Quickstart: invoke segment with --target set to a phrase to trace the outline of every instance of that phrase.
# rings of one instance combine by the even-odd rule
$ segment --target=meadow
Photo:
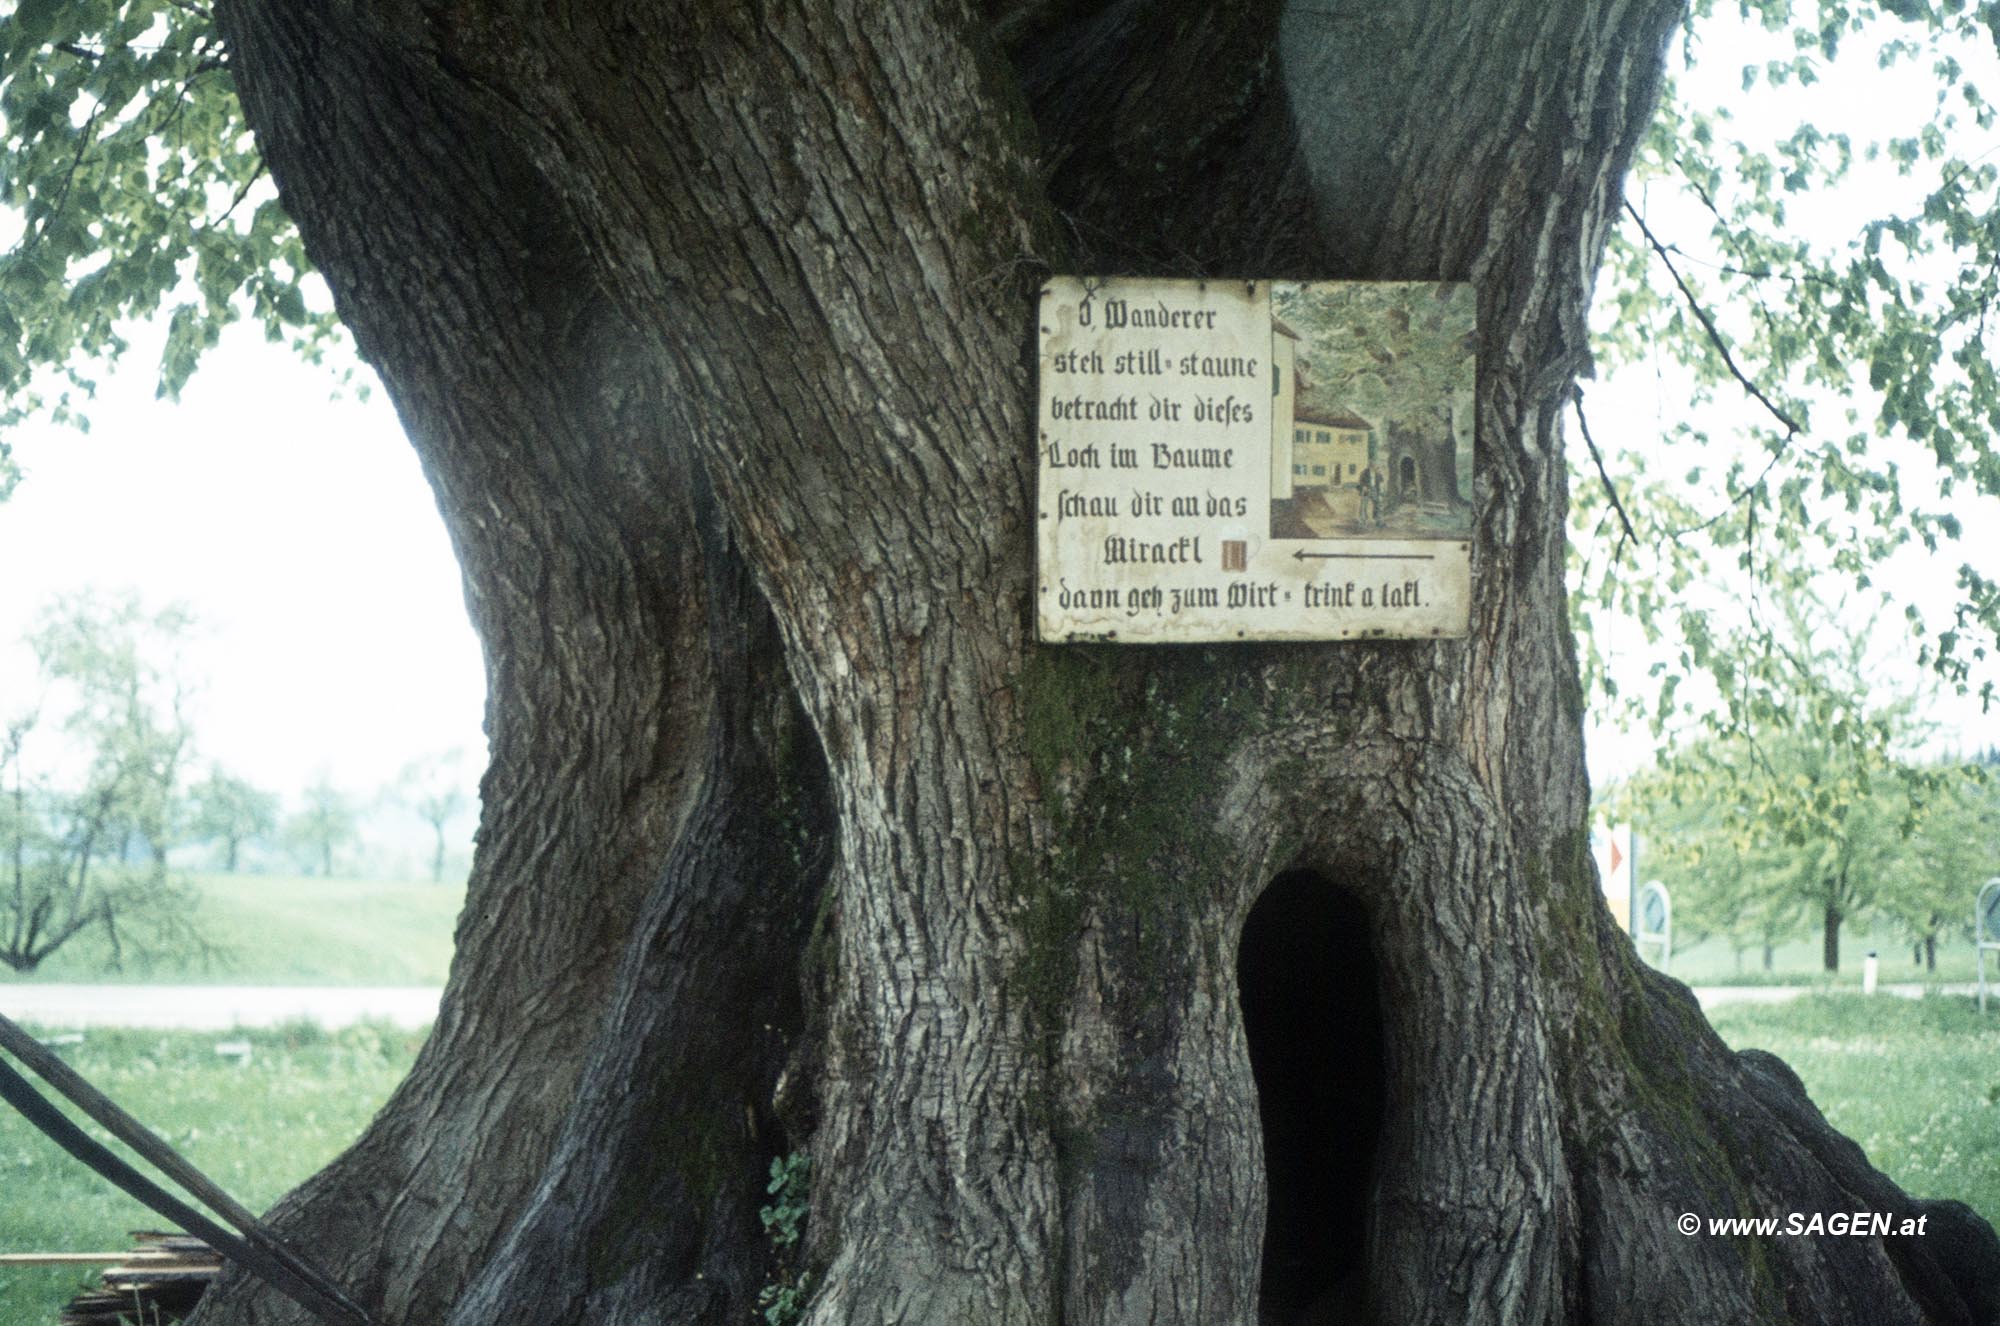
[[[1783,985],[1813,988],[1860,990],[1865,953],[1872,947],[1878,952],[1879,980],[1886,984],[1960,984],[1976,980],[1976,952],[1966,935],[1949,935],[1937,945],[1935,972],[1912,960],[1912,950],[1906,939],[1886,933],[1871,935],[1865,926],[1853,925],[1842,931],[1839,971],[1830,974],[1823,970],[1821,939],[1817,933],[1797,935],[1774,946],[1772,969],[1763,970],[1761,949],[1734,950],[1726,940],[1715,938],[1677,948],[1668,969],[1673,976],[1692,985]],[[1988,979],[2000,984],[2000,955],[1988,953]]]
[[[1710,1021],[1731,1047],[1767,1049],[1790,1063],[1829,1122],[1860,1145],[1871,1161],[1914,1196],[1963,1200],[2000,1225],[2000,1007],[1982,1016],[1970,997],[1933,996],[1917,999],[1813,994],[1778,1005],[1731,1004],[1710,1010]]]
[[[58,1047],[65,1060],[251,1209],[260,1211],[351,1143],[408,1071],[425,1034],[365,1024],[330,1033],[306,1024],[270,1030],[214,1033],[90,1030],[80,1043]],[[10,1109],[0,1110],[0,1252],[119,1252],[130,1248],[129,1230],[162,1228],[161,1219],[65,1154]],[[0,1267],[0,1321],[15,1326],[54,1326],[59,1309],[90,1274],[89,1267]],[[71,1110],[72,1118],[130,1160],[132,1153]],[[248,1042],[248,1058],[218,1056],[216,1045]]]
[[[211,953],[149,962],[129,958],[119,970],[109,966],[107,949],[95,934],[80,936],[28,975],[0,968],[0,981],[302,985],[439,986],[444,983],[452,948],[455,921],[464,899],[463,884],[217,872],[180,875],[195,894],[196,916]]]
[[[366,1025],[331,1033],[304,1026],[243,1034],[92,1031],[81,1044],[62,1049],[65,1057],[252,1208],[260,1210],[351,1142],[410,1066],[423,1035]],[[1913,1195],[1964,1199],[1989,1220],[2000,1221],[2000,1009],[1983,1018],[1963,996],[1910,999],[1811,994],[1780,1005],[1729,1004],[1710,1013],[1715,1027],[1733,1047],[1769,1049],[1793,1064],[1818,1107]],[[121,1251],[129,1229],[158,1227],[158,1220],[53,1147],[10,1111],[0,1113],[0,1251]],[[77,1268],[0,1270],[0,1321],[28,1326],[50,1323],[81,1277]],[[242,1063],[215,1054],[222,1040],[249,1041],[251,1056]]]

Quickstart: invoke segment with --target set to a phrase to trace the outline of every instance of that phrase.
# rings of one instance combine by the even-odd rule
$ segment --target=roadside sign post
[[[1987,880],[1979,891],[1975,907],[1975,941],[1978,958],[1978,995],[1980,1012],[1985,1013],[1988,996],[1987,955],[1989,951],[2000,952],[2000,877]]]
[[[1630,823],[1615,824],[1600,820],[1591,830],[1590,849],[1596,862],[1601,888],[1612,917],[1635,939],[1641,929],[1636,885],[1634,840],[1636,835]]]
[[[1672,912],[1670,895],[1664,884],[1656,880],[1646,883],[1636,898],[1634,908],[1637,914],[1637,928],[1634,936],[1635,946],[1643,957],[1647,944],[1658,947],[1658,966],[1663,972],[1670,971],[1672,948]]]

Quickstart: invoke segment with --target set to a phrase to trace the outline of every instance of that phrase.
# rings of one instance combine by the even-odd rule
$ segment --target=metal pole
[[[1636,939],[1640,932],[1639,896],[1641,891],[1639,885],[1640,874],[1637,869],[1636,853],[1638,836],[1635,824],[1630,830],[1626,850],[1629,875],[1628,894],[1628,932]]]

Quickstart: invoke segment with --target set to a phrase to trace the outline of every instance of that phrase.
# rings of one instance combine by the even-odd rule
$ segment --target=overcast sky
[[[1752,143],[1786,136],[1802,123],[1850,136],[1858,155],[1848,180],[1837,190],[1793,198],[1787,219],[1797,232],[1831,247],[1859,237],[1864,224],[1893,210],[1915,215],[1939,176],[1935,163],[1901,177],[1887,159],[1861,160],[1861,145],[1884,137],[1914,135],[1936,115],[1940,81],[1925,58],[1878,69],[1873,53],[1879,38],[1911,35],[1901,24],[1881,19],[1872,33],[1846,38],[1842,61],[1813,83],[1742,91],[1743,66],[1795,55],[1790,32],[1764,33],[1753,23],[1721,10],[1698,25],[1698,67],[1684,71],[1676,43],[1671,66],[1689,105],[1724,107],[1734,119],[1733,130]],[[1970,562],[1990,577],[2000,576],[2000,500],[1962,488],[1944,503],[1930,482],[1936,466],[1923,447],[1892,437],[1874,441],[1875,458],[1897,462],[1911,504],[1953,511],[1963,523],[1964,537],[1933,554],[1908,546],[1872,577],[1896,599],[1896,606],[1878,617],[1872,639],[1879,681],[1895,696],[1929,692],[1925,716],[1935,727],[1923,749],[1936,756],[2000,744],[2000,712],[1985,714],[1974,697],[1953,695],[1920,666],[1902,619],[1902,604],[1917,605],[1933,633],[1950,626],[1960,565]],[[1689,416],[1687,380],[1670,367],[1641,365],[1586,386],[1592,431],[1602,447],[1649,449]],[[1705,214],[1691,199],[1676,204],[1668,190],[1636,192],[1635,200],[1662,241],[1685,250],[1679,266],[1700,281],[1705,258],[1717,258]],[[1587,729],[1595,784],[1651,763],[1658,745],[1649,732],[1621,733],[1593,722]],[[1599,648],[1625,656],[1627,689],[1645,688],[1644,665],[1659,657],[1632,623],[1611,623],[1599,634]],[[1751,424],[1770,424],[1741,393],[1722,388],[1703,422],[1722,443]],[[1849,577],[1821,576],[1815,588],[1828,603],[1846,602],[1846,619],[1857,633],[1866,626],[1879,599],[1856,591]],[[1947,98],[1961,118],[1951,150],[1972,161],[1991,161],[2000,151],[2000,134],[1976,130],[1962,101]],[[1969,74],[1988,95],[2000,92],[2000,56],[1983,40],[1955,52]],[[1726,613],[1742,585],[1727,577],[1697,605]],[[1816,401],[1814,426],[1843,437],[1839,401]],[[1743,308],[1713,309],[1726,326],[1748,331]],[[1942,284],[1957,264],[1942,254],[1931,278]],[[1671,474],[1688,461],[1653,462]],[[1991,661],[1974,681],[1996,679]],[[1719,490],[1711,511],[1727,504]]]
[[[190,654],[203,684],[194,728],[201,755],[289,796],[323,769],[345,790],[370,796],[412,759],[460,746],[481,763],[484,677],[478,646],[467,621],[458,571],[430,490],[386,398],[330,400],[331,371],[306,365],[250,329],[240,327],[196,374],[179,406],[154,400],[153,358],[142,348],[100,394],[88,436],[67,428],[31,427],[14,435],[15,456],[27,476],[0,513],[0,714],[15,708],[33,679],[30,661],[17,643],[44,603],[82,587],[135,588],[152,607],[183,599],[192,606],[204,629]]]

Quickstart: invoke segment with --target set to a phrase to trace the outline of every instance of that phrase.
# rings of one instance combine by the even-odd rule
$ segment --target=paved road
[[[381,1018],[399,1026],[415,1028],[430,1024],[436,1017],[441,989],[422,987],[298,987],[0,983],[0,1015],[46,1028],[114,1026],[212,1030],[267,1026],[306,1019],[331,1029],[366,1019]]]
[[[1704,1008],[1726,1003],[1776,1003],[1788,1001],[1802,995],[1815,992],[1818,987],[1752,986],[1696,986],[1691,989]],[[1878,985],[1877,993],[1910,999],[1920,998],[1927,993],[1968,996],[1976,995],[1978,987],[1974,983],[1927,985],[1916,983],[1885,984]],[[1845,988],[1840,992],[1859,994],[1859,989]]]

